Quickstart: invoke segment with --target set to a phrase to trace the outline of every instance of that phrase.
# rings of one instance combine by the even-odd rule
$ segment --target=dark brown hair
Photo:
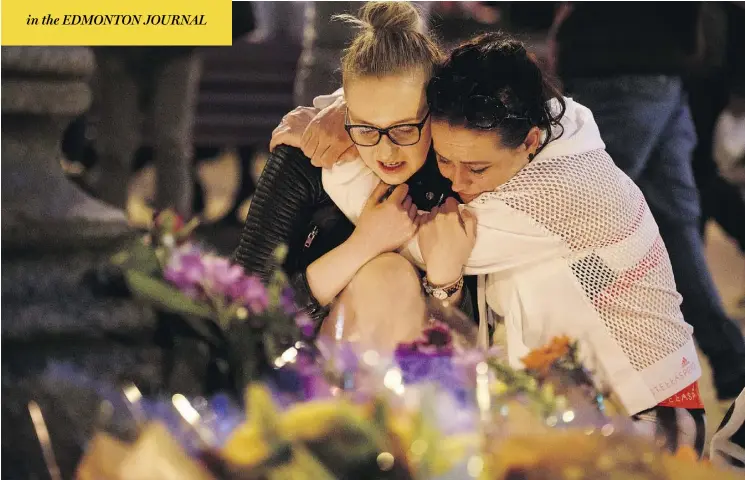
[[[542,69],[533,55],[528,52],[523,43],[505,34],[497,32],[484,34],[462,44],[454,50],[446,61],[435,70],[427,92],[432,119],[444,120],[451,124],[477,129],[469,119],[468,105],[474,97],[491,100],[486,102],[498,118],[493,127],[488,127],[499,134],[503,145],[509,148],[515,148],[525,141],[526,136],[532,127],[537,126],[547,134],[540,148],[552,140],[552,127],[559,126],[566,109],[564,98],[553,80]],[[552,109],[550,103],[554,99],[558,100],[559,109]]]

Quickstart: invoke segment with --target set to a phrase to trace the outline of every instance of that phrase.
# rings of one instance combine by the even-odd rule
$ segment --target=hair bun
[[[391,30],[424,32],[423,23],[422,19],[416,7],[409,2],[405,1],[390,1],[386,2],[376,1],[372,1],[365,4],[360,10],[359,15],[359,19],[366,24],[373,30]]]

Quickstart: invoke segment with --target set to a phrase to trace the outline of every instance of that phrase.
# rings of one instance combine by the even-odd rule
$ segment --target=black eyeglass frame
[[[422,120],[417,123],[408,123],[398,124],[385,128],[379,128],[371,125],[357,124],[349,124],[348,121],[349,120],[348,113],[345,113],[345,129],[353,143],[359,146],[366,147],[372,147],[379,144],[384,135],[394,144],[403,147],[416,145],[421,139],[422,130],[430,116],[431,111],[428,111]],[[412,143],[402,144],[395,140],[389,133],[390,131],[402,127],[416,127],[418,133],[417,140]],[[355,141],[352,134],[353,128],[363,128],[375,130],[378,132],[378,138],[376,142],[372,144],[361,144]]]

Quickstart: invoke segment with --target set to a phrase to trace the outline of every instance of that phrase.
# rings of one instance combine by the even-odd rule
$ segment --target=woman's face
[[[465,203],[469,203],[482,193],[495,190],[510,179],[528,163],[528,155],[536,151],[540,138],[540,131],[536,128],[531,129],[523,143],[516,148],[510,148],[503,146],[497,133],[492,130],[474,130],[451,125],[446,122],[433,120],[431,124],[432,140],[441,174],[452,182],[452,187]]]
[[[372,77],[360,77],[345,82],[344,92],[348,110],[347,123],[351,125],[365,125],[380,128],[388,128],[396,125],[420,123],[428,113],[425,88],[428,77],[422,72],[411,73],[380,78]],[[387,184],[394,185],[403,183],[422,167],[426,160],[431,141],[430,123],[428,118],[421,130],[421,137],[417,143],[407,146],[400,146],[393,143],[389,137],[383,135],[376,146],[357,146],[360,155],[367,166],[371,169]]]

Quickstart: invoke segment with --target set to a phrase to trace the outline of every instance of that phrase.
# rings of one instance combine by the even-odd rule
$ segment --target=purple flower
[[[410,356],[429,357],[435,357],[452,356],[454,351],[452,341],[452,336],[447,326],[443,324],[435,324],[425,329],[422,333],[422,337],[412,342],[399,344],[396,349],[395,356],[398,359]]]
[[[247,307],[252,313],[259,314],[265,312],[269,306],[269,295],[265,287],[259,278],[253,275],[247,276],[243,274],[240,278],[229,286],[228,293],[229,297]]]
[[[299,313],[295,318],[296,325],[300,328],[301,334],[307,338],[312,338],[315,333],[315,326],[312,320],[308,315],[304,313]]]
[[[292,315],[298,312],[298,309],[294,301],[294,292],[291,287],[286,287],[282,289],[280,296],[280,305],[283,311],[288,315]]]
[[[243,267],[231,264],[229,260],[225,258],[213,255],[204,255],[201,260],[204,267],[203,288],[213,296],[229,297],[232,289],[234,285],[244,278]]]
[[[448,327],[440,323],[436,323],[423,331],[427,344],[430,345],[443,348],[452,347],[452,335]]]
[[[202,286],[202,282],[205,275],[205,268],[202,261],[202,253],[195,247],[190,245],[178,249],[174,252],[165,268],[164,274],[164,278],[173,284],[180,290],[187,295],[193,298],[198,298],[203,291]]]

